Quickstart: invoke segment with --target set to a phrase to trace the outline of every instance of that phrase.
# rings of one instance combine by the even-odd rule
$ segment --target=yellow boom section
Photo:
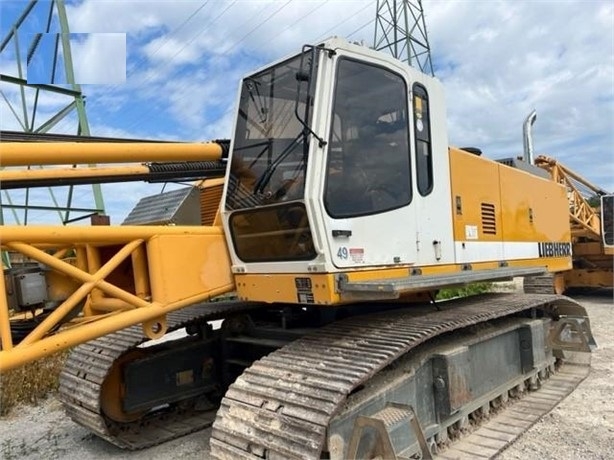
[[[599,214],[587,201],[583,196],[579,188],[582,187],[592,193],[599,195],[608,195],[606,191],[593,184],[583,177],[563,165],[553,158],[543,155],[539,155],[535,160],[535,165],[540,167],[548,171],[554,181],[565,186],[568,194],[569,208],[569,217],[573,236],[582,236],[601,241],[601,226]]]
[[[117,176],[122,177],[133,175],[144,175],[149,173],[149,168],[144,165],[124,165],[121,167],[110,167],[72,168],[55,168],[35,170],[11,169],[0,170],[0,182],[33,181],[66,179],[89,178],[103,177],[110,179]],[[0,165],[2,160],[0,156]]]
[[[213,142],[205,143],[111,143],[95,142],[53,142],[49,143],[23,142],[1,142],[0,147],[0,166],[4,167],[15,166],[102,163],[129,163],[153,161],[212,161],[220,159],[223,154],[223,147],[218,143]]]
[[[217,226],[200,227],[196,226],[48,227],[1,226],[0,239],[2,249],[18,253],[47,267],[46,277],[54,287],[52,298],[58,305],[20,343],[15,343],[11,334],[8,303],[5,295],[0,295],[0,371],[8,370],[52,353],[136,324],[142,324],[144,334],[150,338],[156,338],[164,334],[166,329],[166,315],[170,312],[234,290],[234,283],[222,228]],[[0,292],[6,293],[4,269],[0,275]]]

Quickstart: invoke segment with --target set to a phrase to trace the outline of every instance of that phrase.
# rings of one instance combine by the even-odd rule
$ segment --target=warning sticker
[[[355,263],[363,263],[364,261],[364,248],[349,248],[349,255],[351,260]]]
[[[465,228],[465,236],[467,240],[477,240],[478,238],[478,227],[473,225],[466,225]]]
[[[312,291],[312,283],[310,278],[304,277],[298,277],[294,279],[297,292],[297,299],[299,303],[306,304],[311,304],[315,303],[314,295]]]

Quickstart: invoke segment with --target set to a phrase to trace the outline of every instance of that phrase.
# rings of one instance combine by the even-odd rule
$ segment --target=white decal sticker
[[[350,248],[349,250],[349,254],[351,259],[354,263],[364,263],[364,249],[362,248]]]
[[[467,240],[477,240],[478,238],[478,227],[473,225],[466,225],[465,228],[465,236]]]

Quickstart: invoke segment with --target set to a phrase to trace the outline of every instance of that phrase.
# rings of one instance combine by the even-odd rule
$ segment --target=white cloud
[[[175,38],[158,37],[144,46],[143,51],[150,60],[165,62],[173,60],[175,65],[179,65],[196,61],[200,57],[197,45],[185,44],[181,41]]]
[[[172,23],[175,18],[179,19],[183,14],[182,6],[189,2],[177,2],[175,8],[172,2],[163,1],[157,2],[112,0],[98,1],[87,0],[74,4],[66,5],[67,15],[69,19],[70,32],[75,33],[108,33],[112,32],[121,33],[127,32],[140,33],[163,26],[167,22]]]
[[[538,119],[534,127],[536,150],[556,157],[579,172],[592,169],[587,163],[598,161],[610,176],[594,171],[584,173],[591,179],[610,189],[614,188],[614,180],[611,175],[614,140],[612,136],[614,89],[612,84],[614,76],[614,37],[613,33],[614,9],[599,2],[480,2],[479,9],[471,2],[425,2],[433,58],[444,70],[439,74],[446,86],[451,143],[480,146],[490,158],[517,155],[522,149],[521,126],[525,116],[534,108],[538,110]],[[590,160],[584,152],[595,149]]]
[[[204,2],[193,0],[178,2],[162,0],[151,2],[130,0],[124,1],[89,1],[67,7],[72,32],[124,32],[137,35],[157,32],[154,45],[146,45],[145,54],[160,48],[158,52],[161,56],[173,55],[171,51],[181,44],[193,47],[190,53],[221,53],[246,49],[270,56],[279,56],[307,42],[314,41],[327,31],[327,35],[348,34],[374,17],[376,5],[372,0],[334,0],[311,2],[291,2],[287,4],[273,0],[259,1],[210,1],[201,9]],[[372,31],[367,29],[365,33],[354,38],[371,39]],[[277,35],[282,31],[286,39],[280,40]],[[164,51],[167,44],[169,50]],[[362,13],[354,16],[357,11]]]
[[[126,36],[122,33],[91,33],[89,34],[71,34],[71,51],[75,77],[75,81],[79,84],[114,84],[123,83],[126,78]]]

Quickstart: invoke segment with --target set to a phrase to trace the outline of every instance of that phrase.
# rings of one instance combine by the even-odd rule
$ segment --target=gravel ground
[[[591,318],[593,331],[599,347],[592,357],[592,366],[590,375],[573,393],[537,423],[510,447],[498,456],[499,460],[555,459],[560,460],[585,459],[590,460],[614,458],[614,325],[614,305],[611,292],[599,297],[574,297],[588,309]],[[174,458],[191,459],[209,458],[208,442],[211,430],[206,430],[143,451],[133,452],[124,451],[92,435],[66,417],[58,401],[52,397],[38,407],[22,407],[14,411],[10,416],[0,419],[0,458],[5,459],[59,459],[76,460],[103,459],[158,460]]]
[[[587,308],[591,321],[591,327],[599,348],[592,355],[590,375],[578,386],[576,390],[526,432],[511,446],[498,456],[498,460],[551,459],[564,460],[581,460],[614,459],[614,305],[611,293],[599,297],[573,297]]]

